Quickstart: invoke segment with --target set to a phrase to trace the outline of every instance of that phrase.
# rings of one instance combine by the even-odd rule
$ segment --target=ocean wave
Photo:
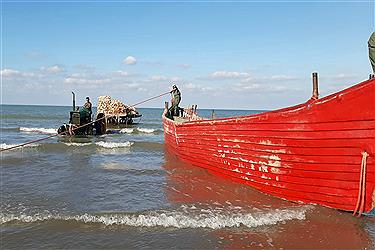
[[[158,129],[144,128],[137,128],[138,131],[142,133],[153,133],[157,131],[158,131]]]
[[[0,130],[3,131],[16,132],[20,131],[19,127],[1,127]]]
[[[305,220],[308,207],[285,209],[279,209],[268,211],[249,213],[244,213],[236,212],[236,213],[213,211],[197,214],[178,211],[151,211],[138,214],[112,214],[94,215],[85,213],[80,215],[54,215],[49,213],[45,214],[27,215],[23,214],[17,215],[0,213],[0,224],[4,224],[12,222],[32,223],[52,220],[73,221],[84,223],[99,223],[108,226],[115,225],[137,227],[147,227],[200,228],[220,229],[223,228],[237,228],[243,226],[250,228],[262,226],[273,225],[282,222],[293,220]]]
[[[102,148],[110,149],[123,148],[127,148],[131,147],[134,143],[129,141],[123,142],[107,142],[101,141],[99,142],[84,142],[80,143],[76,142],[72,142],[52,143],[34,144],[30,144],[17,148],[20,149],[25,148],[38,147],[38,150],[46,151],[61,150],[66,150],[67,147],[70,148],[78,147],[95,146]],[[18,145],[19,144],[11,144],[1,143],[0,145],[0,149],[6,149],[11,148]]]
[[[1,143],[0,145],[0,149],[6,149],[11,148],[20,144],[11,144]],[[39,144],[28,144],[26,145],[18,148],[21,149],[25,147],[37,147],[41,145]]]
[[[65,145],[69,147],[74,146],[80,147],[92,145],[92,143],[83,143],[71,142],[69,143],[62,143]]]
[[[146,150],[150,150],[154,152],[157,151],[161,151],[165,148],[163,143],[155,142],[140,141],[132,142],[128,141],[124,142],[107,142],[101,141],[99,142],[62,142],[63,145],[70,147],[81,147],[92,146],[96,146],[104,148],[116,148],[129,147],[133,146],[137,149]],[[51,144],[47,146],[54,146],[54,145],[58,146],[58,144]]]
[[[57,133],[57,129],[51,128],[34,128],[20,127],[19,130],[23,132],[34,133],[52,134],[53,134]]]
[[[4,119],[12,119],[21,120],[19,119],[26,120],[60,120],[65,118],[65,116],[61,115],[55,115],[47,114],[49,115],[43,114],[39,114],[35,115],[27,113],[18,113],[16,114],[3,114],[2,117]]]
[[[160,142],[141,141],[140,141],[136,141],[134,144],[134,146],[136,149],[152,151],[153,152],[157,152],[164,151],[164,144]]]
[[[148,134],[157,133],[161,131],[160,129],[144,128],[124,128],[120,130],[120,133],[126,134],[139,133],[144,133]]]
[[[120,130],[120,133],[126,134],[130,134],[134,132],[134,128],[124,128]]]
[[[133,145],[135,143],[133,142],[128,141],[124,142],[104,142],[100,141],[102,142],[96,142],[95,144],[101,147],[106,148],[112,148],[110,149],[116,148],[120,148],[129,147]]]

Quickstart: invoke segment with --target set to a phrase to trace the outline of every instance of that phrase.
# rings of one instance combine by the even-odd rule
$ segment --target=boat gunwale
[[[310,108],[311,105],[316,105],[323,104],[330,101],[338,96],[341,97],[344,95],[350,94],[351,92],[359,90],[366,87],[371,84],[372,81],[375,81],[375,78],[371,79],[365,80],[359,83],[324,97],[315,100],[311,98],[306,101],[306,102],[292,106],[263,112],[255,114],[228,117],[212,119],[205,118],[200,120],[192,120],[181,122],[177,122],[167,117],[163,113],[163,118],[169,120],[177,126],[187,126],[191,125],[200,126],[209,125],[213,125],[212,123],[228,122],[232,122],[238,120],[250,119],[254,119],[269,115],[270,114],[274,115],[276,114],[281,115],[288,114],[301,111],[303,109]],[[302,123],[296,122],[291,123],[285,122],[281,123],[287,124],[300,124],[323,123],[348,122],[352,121],[326,121],[324,122],[306,122]],[[282,122],[270,122],[270,124],[280,123]],[[372,121],[375,119],[370,119],[367,121]],[[261,124],[265,124],[262,121]]]

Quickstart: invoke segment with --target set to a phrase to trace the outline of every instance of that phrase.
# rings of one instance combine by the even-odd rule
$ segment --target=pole
[[[312,74],[313,82],[313,88],[312,99],[317,100],[319,98],[318,85],[318,74],[317,72],[313,72]]]

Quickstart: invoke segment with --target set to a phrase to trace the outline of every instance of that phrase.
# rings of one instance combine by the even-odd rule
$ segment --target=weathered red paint
[[[293,201],[317,204],[343,210],[353,211],[357,202],[359,186],[362,157],[361,153],[365,151],[370,155],[367,159],[365,199],[365,212],[370,212],[375,206],[374,196],[375,180],[374,158],[375,146],[375,79],[371,79],[339,92],[317,100],[312,99],[303,104],[292,107],[254,115],[221,119],[180,122],[175,122],[163,116],[165,142],[168,149],[183,160],[219,175],[250,186],[272,195],[285,199]]]

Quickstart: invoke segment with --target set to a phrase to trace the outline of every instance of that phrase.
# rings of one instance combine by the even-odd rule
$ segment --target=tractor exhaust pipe
[[[72,90],[72,106],[74,112],[76,110],[75,103],[75,94]]]

